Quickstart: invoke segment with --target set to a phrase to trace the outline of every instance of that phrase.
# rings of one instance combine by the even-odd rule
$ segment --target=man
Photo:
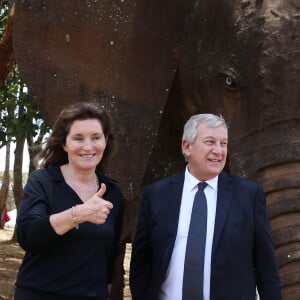
[[[185,172],[163,179],[144,188],[136,233],[133,244],[130,275],[130,283],[133,300],[256,300],[256,287],[262,300],[281,300],[281,287],[265,204],[264,193],[260,185],[227,173],[223,172],[227,157],[228,131],[225,121],[222,117],[210,114],[199,114],[191,117],[185,125],[182,140],[182,150],[188,165]],[[194,219],[192,212],[198,203],[204,203]],[[204,182],[204,189],[197,192],[199,182]],[[195,258],[191,252],[197,242]],[[204,222],[204,225],[192,225],[199,221]],[[189,237],[197,229],[197,236]]]

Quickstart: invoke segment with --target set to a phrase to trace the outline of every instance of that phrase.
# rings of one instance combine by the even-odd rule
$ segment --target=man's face
[[[228,134],[227,128],[223,126],[215,127],[210,127],[200,124],[197,129],[197,136],[195,142],[192,144],[185,140],[182,141],[182,147],[188,160],[188,164],[189,170],[192,175],[198,179],[202,181],[210,179],[220,174],[223,169],[225,165],[227,156]]]

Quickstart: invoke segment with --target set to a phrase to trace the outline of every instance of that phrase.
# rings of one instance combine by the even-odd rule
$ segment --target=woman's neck
[[[87,199],[88,199],[95,193],[98,191],[99,187],[99,183],[98,178],[95,172],[95,170],[88,170],[83,172],[81,171],[79,172],[68,164],[61,166],[61,171],[66,182],[78,195],[84,203]]]
[[[70,181],[80,182],[85,183],[83,182],[89,183],[92,181],[96,180],[97,177],[94,169],[82,170],[79,171],[73,167],[69,164],[64,164],[66,165],[61,166],[62,174],[63,172],[64,177]]]

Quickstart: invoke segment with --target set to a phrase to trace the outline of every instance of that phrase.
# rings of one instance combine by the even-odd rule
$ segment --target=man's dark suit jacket
[[[259,292],[261,300],[281,300],[281,284],[275,259],[268,218],[266,211],[264,192],[259,184],[223,172],[219,175],[217,205],[211,263],[211,285],[210,300],[254,300],[256,296],[256,285]],[[165,178],[146,187],[143,191],[138,223],[132,251],[130,274],[130,285],[133,300],[157,300],[160,288],[164,281],[172,253],[177,231],[184,180],[184,173]]]

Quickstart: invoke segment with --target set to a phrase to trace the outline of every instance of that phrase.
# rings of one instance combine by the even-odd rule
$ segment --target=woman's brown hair
[[[40,167],[45,168],[56,165],[62,165],[68,163],[68,157],[66,152],[64,151],[63,146],[66,142],[66,138],[74,121],[78,120],[97,119],[102,126],[103,132],[107,142],[105,150],[102,159],[95,169],[104,172],[108,164],[109,160],[114,153],[115,147],[115,141],[113,133],[113,121],[109,113],[100,108],[97,103],[89,102],[80,102],[70,105],[61,111],[54,124],[52,132],[45,144],[43,149],[39,155],[39,159],[42,159]]]

